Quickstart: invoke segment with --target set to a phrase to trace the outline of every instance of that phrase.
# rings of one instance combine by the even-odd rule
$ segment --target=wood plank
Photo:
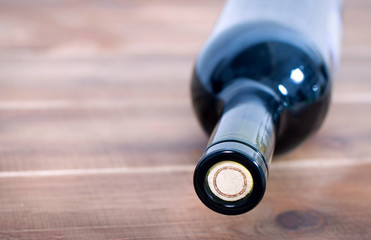
[[[53,59],[45,58],[0,60],[0,76],[2,80],[0,84],[0,100],[16,99],[21,100],[48,100],[68,98],[79,99],[93,97],[110,99],[114,98],[151,97],[182,97],[186,102],[189,96],[189,85],[194,59],[193,57],[153,57],[129,58],[124,57],[120,58],[64,59]],[[371,58],[345,56],[337,73],[334,80],[334,93],[339,99],[343,94],[356,93],[371,93],[371,83],[367,79]]]
[[[68,169],[90,167],[101,167],[106,168],[132,166],[158,166],[179,164],[195,165],[207,141],[207,137],[200,128],[189,105],[182,102],[170,105],[156,104],[152,105],[151,109],[146,108],[147,102],[142,105],[125,105],[121,108],[103,109],[67,108],[68,109],[5,111],[0,116],[1,133],[0,138],[0,167],[3,171],[57,169]],[[368,147],[371,143],[371,116],[365,113],[365,109],[371,106],[367,104],[334,104],[324,125],[319,132],[301,146],[285,155],[274,157],[278,160],[319,159],[335,160],[342,159],[352,159],[356,161],[363,161],[371,157],[371,151]]]
[[[107,1],[103,4],[98,1],[66,1],[56,2],[34,1],[30,4],[21,4],[8,1],[0,1],[1,23],[7,26],[2,39],[2,54],[7,56],[37,54],[49,54],[56,56],[84,56],[118,54],[127,53],[146,55],[155,52],[161,54],[172,55],[176,53],[187,54],[191,51],[195,55],[201,43],[207,36],[214,23],[221,8],[223,1],[176,1],[154,1],[148,2],[138,1],[134,3],[129,1]],[[365,47],[369,41],[369,29],[367,24],[370,17],[368,12],[371,7],[370,1],[345,1],[346,10],[344,15],[346,31],[344,49],[359,47],[360,41]],[[40,40],[39,36],[42,28],[44,37]],[[181,41],[182,44],[174,44],[174,41]],[[152,41],[147,41],[150,34]],[[3,50],[9,50],[9,54]]]
[[[32,4],[16,4],[6,1],[0,9],[1,22],[7,26],[7,34],[0,43],[7,51],[3,54],[24,52],[38,53],[67,56],[70,54],[74,55],[109,54],[135,54],[144,55],[155,53],[171,55],[175,53],[187,53],[190,48],[195,50],[199,45],[195,34],[206,37],[221,7],[222,1],[204,1],[200,3],[196,1],[184,1],[180,2],[166,1],[153,1],[149,2],[141,1],[108,1],[104,3],[97,1],[64,1],[45,4],[45,1],[36,1]],[[148,36],[151,36],[151,41],[148,41]],[[182,44],[173,44],[181,41]],[[45,37],[40,39],[40,34]]]
[[[370,211],[371,186],[366,181],[371,170],[371,165],[342,165],[327,167],[319,165],[305,166],[284,164],[273,164],[266,196],[261,204],[249,214],[232,217],[216,214],[204,207],[194,194],[192,184],[192,171],[166,171],[155,173],[136,173],[101,175],[82,175],[59,177],[22,177],[8,178],[0,177],[0,234],[1,238],[26,239],[54,239],[58,238],[81,239],[146,239],[150,238],[161,239],[251,239],[308,239],[316,237],[330,239],[370,239]]]
[[[98,167],[143,166],[185,164],[195,164],[202,149],[206,143],[206,137],[197,125],[189,106],[180,106],[164,107],[156,104],[152,110],[147,110],[145,105],[138,106],[131,106],[127,108],[102,110],[73,109],[45,111],[8,111],[1,115],[0,125],[2,134],[0,136],[0,168],[5,171],[10,171],[32,169],[56,169]]]

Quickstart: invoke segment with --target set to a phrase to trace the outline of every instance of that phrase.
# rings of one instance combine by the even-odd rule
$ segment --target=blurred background
[[[198,125],[192,111],[189,89],[190,79],[194,60],[215,23],[224,2],[220,0],[188,1],[152,0],[63,1],[53,0],[28,0],[22,1],[0,0],[0,239],[265,239],[371,239],[371,233],[371,174],[371,84],[369,80],[371,73],[371,0],[344,1],[344,32],[341,63],[334,82],[333,103],[325,124],[317,134],[297,149],[287,154],[275,157],[265,198],[257,208],[245,215],[229,217],[212,212],[201,204],[193,190],[192,179],[193,170],[207,142],[207,137]]]

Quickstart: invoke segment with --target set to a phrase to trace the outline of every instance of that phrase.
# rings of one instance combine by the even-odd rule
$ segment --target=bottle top
[[[217,163],[211,167],[207,175],[207,182],[208,186],[213,194],[217,197],[225,201],[231,202],[240,200],[247,196],[252,191],[253,187],[253,179],[251,173],[242,165],[236,162],[232,161],[223,161]]]

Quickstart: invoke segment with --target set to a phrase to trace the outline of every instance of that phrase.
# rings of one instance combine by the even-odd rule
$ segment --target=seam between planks
[[[144,167],[122,168],[104,168],[82,169],[72,169],[50,170],[23,171],[14,171],[0,172],[0,178],[26,177],[39,177],[62,176],[85,175],[99,175],[122,174],[144,174],[149,173],[153,174],[158,173],[184,172],[190,172],[194,170],[195,166],[187,165],[181,165],[179,166],[166,166]]]
[[[8,171],[0,172],[0,178],[32,177],[43,177],[66,176],[95,175],[125,174],[154,174],[187,172],[188,173],[193,171],[196,165],[180,165],[178,166],[165,166],[143,167],[119,168],[104,168],[82,169],[72,169],[50,170],[22,171]],[[306,159],[302,160],[295,160],[278,162],[274,162],[271,167],[271,169],[293,169],[328,168],[350,166],[368,165],[371,164],[371,159],[366,159],[362,160],[358,159],[333,159],[329,160],[323,159]]]
[[[95,100],[84,100],[80,101],[64,100],[53,100],[49,101],[45,100],[41,101],[0,101],[0,110],[47,110],[70,109],[117,109],[131,107],[141,106],[145,105],[160,106],[174,106],[174,103],[179,104],[185,104],[189,105],[188,101],[182,99],[169,101],[168,99],[159,100],[143,101],[135,99],[137,100],[103,100],[99,101]],[[341,96],[336,96],[332,99],[334,104],[371,104],[371,91],[366,93],[356,93],[346,94]]]
[[[66,100],[52,100],[20,101],[0,101],[0,110],[48,110],[71,109],[117,109],[130,107],[147,106],[174,106],[174,104],[182,104],[186,102],[185,100],[173,100],[169,101],[169,99],[157,100],[146,101],[137,99],[133,100],[84,100],[80,101]]]

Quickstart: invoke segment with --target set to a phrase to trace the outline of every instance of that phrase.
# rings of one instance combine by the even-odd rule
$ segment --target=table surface
[[[193,62],[217,18],[224,1],[117,0],[97,1],[84,0],[56,1],[39,0],[29,1],[0,0],[0,239],[275,239],[371,239],[371,80],[371,0],[353,0],[345,2],[343,47],[341,63],[335,82],[333,102],[328,117],[319,132],[294,151],[274,158],[266,194],[260,205],[247,214],[236,216],[224,216],[211,211],[202,205],[193,190],[192,175],[200,154],[207,142],[207,137],[197,123],[190,104],[189,83]]]

